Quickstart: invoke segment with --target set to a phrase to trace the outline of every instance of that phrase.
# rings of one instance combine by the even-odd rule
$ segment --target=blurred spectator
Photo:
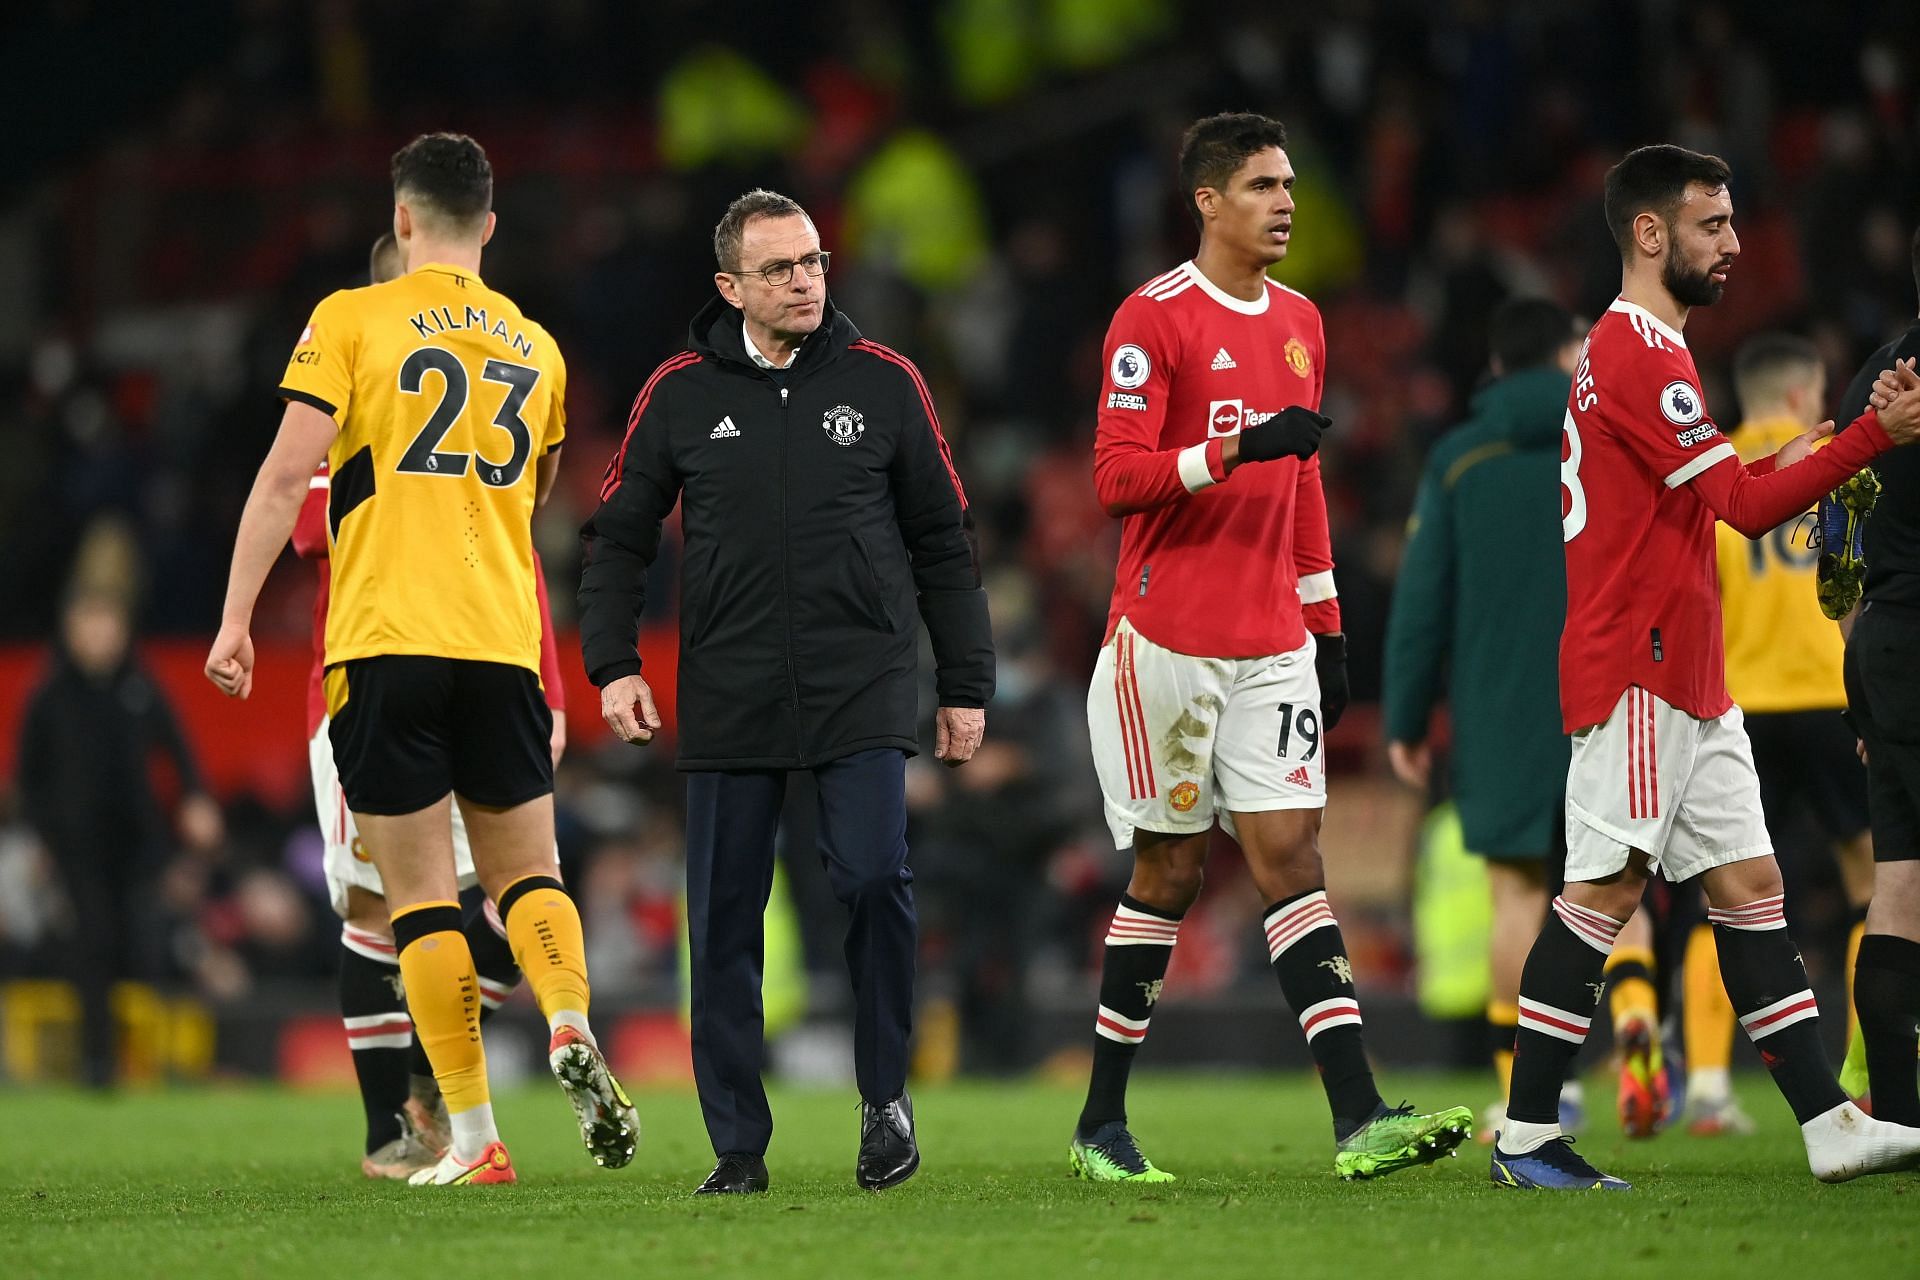
[[[88,1084],[111,1085],[115,1074],[115,1038],[109,991],[116,980],[149,976],[159,970],[153,928],[152,883],[173,844],[163,795],[180,796],[174,815],[181,840],[193,850],[212,850],[222,839],[221,811],[203,790],[195,760],[163,695],[131,654],[128,609],[120,597],[83,589],[66,605],[49,675],[31,697],[21,730],[19,787],[27,818],[44,844],[71,907],[72,938],[65,952],[82,1004],[83,1068]],[[172,771],[171,786],[164,788],[155,774],[156,755]]]

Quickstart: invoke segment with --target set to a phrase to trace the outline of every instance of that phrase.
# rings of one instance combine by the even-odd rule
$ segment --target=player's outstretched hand
[[[1801,461],[1811,455],[1817,442],[1834,434],[1835,424],[1831,419],[1818,424],[1791,440],[1778,451],[1775,461],[1776,470],[1784,469]]]
[[[1346,649],[1344,633],[1316,634],[1315,670],[1319,686],[1321,719],[1324,730],[1329,731],[1336,726],[1349,702],[1350,690],[1346,661]]]
[[[647,682],[637,674],[615,680],[601,689],[603,718],[621,740],[634,745],[647,745],[660,728],[662,723]]]
[[[1239,432],[1239,459],[1243,462],[1262,462],[1289,456],[1305,458],[1317,453],[1322,435],[1332,423],[1329,418],[1301,406],[1289,406],[1272,419]]]
[[[1907,445],[1920,438],[1920,372],[1916,372],[1914,357],[1897,362],[1893,369],[1883,371],[1875,381],[1869,400],[1877,412],[1881,426],[1896,445]]]
[[[248,698],[251,692],[255,654],[248,627],[239,623],[225,623],[222,627],[211,648],[204,669],[207,678],[229,697]]]
[[[950,767],[957,767],[972,759],[984,738],[985,711],[981,708],[943,707],[937,709],[935,728],[936,733],[935,756]]]

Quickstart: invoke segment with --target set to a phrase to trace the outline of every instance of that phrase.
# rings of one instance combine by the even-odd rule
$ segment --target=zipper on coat
[[[779,390],[781,403],[780,458],[780,520],[782,609],[785,633],[785,655],[789,684],[796,762],[805,765],[805,755],[800,718],[800,704],[795,663],[793,624],[793,602],[790,587],[787,495],[788,419],[789,387],[781,386]]]

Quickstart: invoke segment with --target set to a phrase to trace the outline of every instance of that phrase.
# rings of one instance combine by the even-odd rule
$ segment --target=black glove
[[[1300,406],[1289,406],[1267,421],[1240,431],[1239,459],[1243,462],[1263,462],[1289,456],[1304,458],[1312,456],[1318,449],[1322,433],[1332,424],[1329,418]]]
[[[1349,702],[1350,693],[1346,662],[1346,647],[1344,634],[1339,633],[1316,635],[1315,670],[1319,685],[1321,718],[1324,730],[1330,730],[1337,724]]]

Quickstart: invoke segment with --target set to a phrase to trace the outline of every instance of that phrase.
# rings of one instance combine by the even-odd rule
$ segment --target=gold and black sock
[[[1652,951],[1644,947],[1631,946],[1613,949],[1602,969],[1608,986],[1608,1000],[1612,1025],[1616,1031],[1631,1022],[1642,1021],[1655,1037],[1658,1033],[1657,996],[1653,982],[1655,959]]]
[[[584,1032],[591,992],[585,963],[583,930],[577,908],[560,881],[551,876],[530,875],[513,882],[501,895],[497,911],[504,924],[512,954],[533,990],[537,1004],[551,1025],[571,1024]]]
[[[393,915],[395,942],[415,1030],[452,1114],[491,1104],[479,1023],[480,999],[478,980],[467,942],[461,931],[461,914],[457,902],[429,901],[404,908]]]
[[[1508,1096],[1511,1086],[1515,1044],[1520,1012],[1518,1004],[1497,999],[1489,1001],[1486,1011],[1493,1065],[1498,1086],[1498,1096],[1503,1100]]]
[[[1687,941],[1683,964],[1684,1009],[1683,1014],[1684,1056],[1689,1078],[1689,1092],[1709,1100],[1725,1099],[1730,1088],[1730,1064],[1736,1017],[1723,982],[1713,926],[1704,923],[1694,926]]]
[[[479,1018],[483,1027],[511,994],[522,978],[506,938],[504,926],[491,902],[483,900],[481,910],[467,914],[463,927],[478,978],[481,1003]],[[437,1088],[433,1081],[431,1066],[416,1036],[411,1051],[412,1092],[429,1101]]]

